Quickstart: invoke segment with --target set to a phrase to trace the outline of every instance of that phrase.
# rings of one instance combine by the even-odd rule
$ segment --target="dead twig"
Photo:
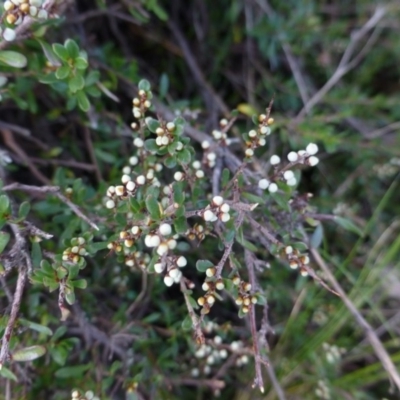
[[[76,215],[82,219],[91,226],[94,230],[99,230],[98,226],[93,222],[81,211],[77,205],[76,205],[64,195],[61,192],[60,187],[56,186],[32,186],[19,183],[15,181],[15,183],[10,184],[3,187],[2,190],[6,192],[9,191],[19,190],[24,191],[30,193],[53,194],[58,198],[72,210]]]

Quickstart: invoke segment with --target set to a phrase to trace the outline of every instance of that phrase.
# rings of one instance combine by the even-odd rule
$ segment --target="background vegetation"
[[[6,36],[16,27],[4,11],[0,49],[0,110],[1,172],[4,192],[0,200],[1,222],[0,331],[2,337],[0,399],[74,398],[127,399],[262,399],[399,399],[400,331],[399,217],[400,113],[398,105],[400,80],[399,9],[397,2],[352,1],[182,0],[64,1],[40,1],[37,7],[50,12],[19,25],[15,41]],[[160,277],[127,268],[121,258],[100,248],[115,237],[107,236],[114,227],[101,203],[109,185],[116,184],[132,152],[132,100],[142,77],[152,83],[155,116],[169,121],[180,114],[189,122],[184,134],[193,139],[193,154],[202,157],[201,143],[236,108],[240,113],[232,131],[231,153],[244,157],[239,135],[252,129],[251,116],[264,112],[273,98],[271,115],[275,120],[267,146],[256,150],[256,158],[244,168],[260,177],[270,169],[270,156],[304,148],[311,142],[319,144],[318,166],[302,170],[298,193],[313,193],[310,201],[303,196],[305,210],[302,234],[310,241],[311,269],[341,296],[333,294],[316,281],[293,270],[258,238],[256,230],[248,227],[244,235],[263,264],[256,272],[260,293],[264,293],[267,304],[254,306],[258,335],[253,335],[251,317],[239,318],[237,305],[228,296],[214,306],[202,325],[210,354],[200,354],[184,297],[177,284],[168,288]],[[43,258],[57,263],[73,237],[84,237],[89,244],[86,268],[69,281],[73,290],[62,293],[59,281],[48,279]],[[179,248],[193,267],[187,276],[195,283],[194,298],[199,297],[204,276],[193,268],[199,258],[218,262],[222,253],[216,237],[209,237],[200,245]],[[259,337],[265,393],[253,388],[254,376],[253,338]],[[108,225],[92,242],[90,223],[81,219],[86,215]],[[263,199],[275,217],[287,211],[287,204],[270,202],[267,195]],[[31,271],[21,274],[21,263],[30,262]],[[14,359],[7,359],[6,342]],[[74,203],[84,215],[77,216]],[[14,304],[19,292],[21,304]],[[12,324],[12,337],[6,336]],[[277,238],[285,242],[284,233]]]

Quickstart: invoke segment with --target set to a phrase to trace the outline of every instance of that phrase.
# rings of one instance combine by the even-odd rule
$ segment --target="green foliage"
[[[386,3],[386,14],[356,43],[352,42],[376,7],[368,0],[355,5],[307,1],[241,3],[224,0],[217,7],[206,0],[199,11],[198,4],[145,0],[130,4],[79,2],[77,20],[56,19],[56,14],[65,12],[60,4],[47,11],[40,0],[30,0],[30,8],[5,1],[0,40],[0,130],[10,158],[1,148],[0,233],[0,307],[3,311],[0,320],[0,387],[7,387],[7,398],[102,399],[122,398],[201,399],[212,397],[249,399],[281,397],[264,372],[270,365],[286,398],[397,398],[387,390],[387,374],[343,301],[320,285],[332,286],[318,259],[310,259],[309,252],[318,251],[360,314],[383,335],[379,338],[397,368],[400,364],[396,326],[388,323],[398,309],[399,212],[395,194],[398,189],[399,153],[397,91],[399,50],[394,22],[399,7]],[[309,109],[303,105],[334,75],[347,48],[360,57]],[[248,390],[250,382],[266,393]],[[318,143],[318,159],[310,150]]]

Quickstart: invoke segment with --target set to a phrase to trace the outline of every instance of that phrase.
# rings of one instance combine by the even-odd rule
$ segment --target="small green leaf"
[[[42,40],[38,38],[35,39],[38,41],[42,48],[44,54],[47,60],[52,66],[57,67],[61,66],[61,64],[60,60],[57,56],[52,48],[47,42]]]
[[[153,118],[149,117],[148,116],[145,120],[146,125],[149,130],[153,133],[155,133],[157,129],[158,127],[159,129],[160,125],[159,121]]]
[[[184,183],[182,182],[174,182],[173,185],[173,196],[174,202],[180,204],[178,205],[182,205],[184,203],[185,199],[185,192],[183,191],[183,187]]]
[[[99,81],[100,77],[100,75],[99,71],[95,70],[91,70],[87,75],[85,79],[85,86],[90,86],[95,84]]]
[[[62,60],[66,62],[69,60],[69,55],[67,49],[62,45],[58,43],[54,43],[52,46],[52,49],[55,54]]]
[[[49,336],[53,335],[53,333],[51,329],[46,326],[41,325],[27,320],[25,319],[20,318],[19,321],[21,324],[22,325],[28,327],[28,328],[38,332]]]
[[[0,255],[3,252],[8,243],[10,239],[10,234],[6,232],[2,232],[1,230],[0,235]]]
[[[193,325],[193,323],[189,315],[188,314],[182,322],[182,329],[185,331],[190,331],[192,329]]]
[[[12,354],[12,359],[15,361],[31,361],[36,359],[42,356],[46,353],[46,348],[43,346],[38,345],[34,345],[34,346],[27,347],[17,351]]]
[[[22,54],[15,51],[5,50],[1,51],[0,52],[0,62],[1,62],[9,66],[16,68],[24,68],[27,64],[27,58]]]
[[[82,57],[79,57],[75,59],[75,61],[74,66],[79,70],[83,70],[87,69],[88,65],[88,63],[86,59]]]
[[[78,280],[77,280],[70,282],[73,287],[81,289],[86,289],[87,285],[87,281],[84,279],[80,279]]]
[[[72,93],[75,93],[82,90],[84,88],[85,82],[85,81],[82,75],[81,74],[77,74],[71,78],[68,82],[69,88]],[[79,102],[79,97],[78,99],[78,104]]]
[[[151,90],[151,86],[149,82],[150,81],[148,81],[144,79],[140,81],[138,85],[139,90],[143,90],[146,91],[146,92]]]
[[[145,201],[146,205],[146,209],[147,209],[150,215],[153,220],[159,220],[161,216],[159,205],[157,199],[153,196],[151,195],[147,196],[147,197]]]
[[[157,153],[159,149],[159,147],[156,143],[155,139],[147,139],[144,144],[146,150],[153,153]]]
[[[43,259],[40,263],[40,267],[42,270],[48,274],[53,274],[54,272],[54,270],[52,266],[47,260]]]
[[[82,378],[82,375],[90,368],[90,364],[88,365],[82,365],[78,366],[66,367],[60,369],[55,372],[55,376],[58,378],[70,378],[77,377]]]
[[[79,55],[79,47],[75,41],[71,39],[67,39],[64,44],[65,49],[67,50],[68,54],[71,59],[76,59]]]
[[[71,68],[67,65],[63,65],[56,70],[55,75],[57,79],[62,80],[66,79],[70,74],[71,72]]]
[[[76,298],[74,292],[71,292],[66,294],[65,298],[68,303],[69,304],[71,305],[75,303]]]
[[[167,74],[166,73],[162,73],[159,84],[159,98],[162,99],[165,97],[168,92],[169,86],[169,79]]]
[[[201,272],[205,272],[207,269],[214,266],[214,264],[208,260],[198,260],[196,263],[196,269]]]
[[[336,223],[346,230],[354,233],[360,236],[363,236],[363,234],[362,230],[358,227],[351,221],[348,219],[341,217],[336,216],[334,220]]]
[[[30,203],[26,201],[22,203],[21,204],[19,208],[18,215],[18,217],[21,219],[25,219],[27,216],[30,210]]]
[[[177,153],[177,161],[183,164],[189,164],[191,160],[191,154],[189,150],[185,148],[183,149]]]
[[[254,203],[261,203],[261,204],[265,203],[265,199],[262,198],[262,197],[255,195],[251,193],[245,192],[244,193],[243,191],[242,196],[248,200],[249,200]]]
[[[324,234],[322,223],[318,224],[312,235],[310,239],[310,243],[311,247],[316,249],[319,248],[322,242]]]
[[[245,248],[252,252],[258,252],[259,248],[258,248],[253,244],[247,240],[241,235],[236,235],[235,240],[239,243]]]
[[[0,215],[4,215],[6,212],[8,215],[9,211],[9,208],[10,204],[9,197],[6,195],[1,195],[0,198]]]
[[[172,156],[171,157],[167,157],[164,161],[164,165],[168,168],[172,169],[173,168],[177,165],[176,158]]]
[[[0,370],[0,376],[1,376],[7,379],[10,379],[16,382],[18,381],[17,377],[7,368],[5,366],[1,366],[3,367]]]
[[[77,92],[77,96],[78,104],[80,109],[85,112],[89,111],[90,107],[90,102],[88,98],[85,93],[81,90]]]
[[[174,223],[174,228],[176,232],[176,233],[181,234],[186,232],[187,230],[187,221],[185,217],[183,216],[181,217],[175,218]]]

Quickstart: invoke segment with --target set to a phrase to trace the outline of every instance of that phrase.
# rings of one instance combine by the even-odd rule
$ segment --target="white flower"
[[[279,164],[281,160],[279,156],[277,155],[272,155],[270,159],[270,161],[271,165],[275,165]]]
[[[136,183],[139,185],[144,185],[146,180],[145,176],[143,175],[141,175],[136,178]]]
[[[257,132],[254,130],[250,130],[248,134],[250,138],[253,138],[257,136]]]
[[[183,256],[181,256],[177,259],[176,264],[177,266],[181,268],[186,266],[187,265],[187,261],[185,257]]]
[[[213,130],[212,133],[213,137],[217,140],[220,140],[222,137],[222,132],[221,132],[217,130]]]
[[[115,187],[115,192],[117,196],[122,196],[124,194],[125,190],[124,186],[120,185],[119,185]]]
[[[209,141],[206,140],[202,142],[201,145],[203,149],[207,149],[211,146],[210,145]]]
[[[145,244],[146,246],[151,248],[152,247],[156,247],[160,245],[160,239],[158,235],[154,235],[148,234],[145,238]]]
[[[297,179],[294,177],[290,179],[286,182],[288,186],[295,186],[297,183]]]
[[[216,220],[217,218],[215,214],[210,210],[206,210],[203,215],[203,219],[206,221],[210,221],[211,222]]]
[[[306,148],[306,152],[310,155],[314,155],[317,154],[318,150],[318,146],[314,143],[309,143]]]
[[[271,134],[271,130],[270,128],[266,126],[262,126],[260,129],[260,133],[263,135],[269,135]]]
[[[263,190],[267,189],[270,184],[270,182],[266,179],[261,179],[258,183],[258,187]]]
[[[285,171],[283,175],[285,180],[289,181],[290,180],[293,178],[294,178],[294,174],[293,171],[289,170],[288,170],[286,171]]]
[[[167,223],[162,223],[164,224],[160,225],[159,230],[161,235],[166,236],[170,235],[172,231],[171,225]]]
[[[181,181],[183,179],[184,175],[182,172],[179,171],[175,172],[174,177],[174,179],[177,181]]]
[[[173,278],[167,275],[167,276],[164,277],[164,284],[169,287],[173,285],[174,281]]]
[[[164,268],[164,264],[162,263],[156,263],[155,265],[154,263],[154,268],[155,272],[160,274],[161,273],[163,272]]]
[[[115,208],[115,202],[111,199],[107,200],[107,201],[105,205],[107,209],[111,209]]]
[[[308,162],[310,166],[315,166],[319,163],[319,159],[317,157],[313,156],[312,156],[308,158]]]
[[[204,175],[204,171],[200,170],[197,170],[195,174],[198,179],[202,179],[203,178],[205,174]]]
[[[254,151],[250,148],[246,149],[245,153],[246,157],[252,157],[254,155]]]
[[[212,152],[208,154],[207,155],[207,159],[210,161],[215,161],[216,157],[216,154]]]
[[[268,188],[268,189],[270,193],[274,193],[277,192],[278,188],[277,184],[275,183],[271,183]]]
[[[12,29],[7,27],[7,28],[4,29],[3,33],[3,37],[5,41],[11,42],[15,40],[16,36],[16,32]]]
[[[177,277],[180,273],[180,272],[177,268],[173,268],[168,271],[169,277],[170,275],[173,279]]]
[[[164,146],[168,145],[170,140],[169,139],[167,136],[162,136],[161,139],[162,146],[163,144]]]
[[[230,211],[230,207],[229,204],[225,203],[220,206],[220,211],[224,213],[228,213]]]
[[[229,221],[230,219],[230,214],[228,213],[222,213],[220,216],[220,220],[225,223]]]
[[[144,141],[140,138],[135,138],[133,142],[134,146],[139,147],[137,148],[142,148],[144,145]]]
[[[157,254],[160,256],[161,256],[167,253],[169,248],[167,243],[162,243],[158,246],[157,250]]]
[[[172,122],[168,122],[166,126],[167,130],[171,132],[175,129],[175,124]]]
[[[287,157],[290,162],[296,162],[298,159],[298,154],[295,152],[293,151],[289,153]]]
[[[122,183],[125,184],[131,180],[130,176],[126,174],[124,174],[121,179]]]
[[[132,156],[131,158],[130,156],[129,163],[130,164],[133,166],[137,165],[139,161],[138,157],[134,156]]]
[[[197,160],[192,163],[192,167],[195,169],[200,169],[201,167],[201,162]]]
[[[224,200],[222,196],[214,196],[212,200],[212,203],[216,206],[220,206],[222,205]]]

